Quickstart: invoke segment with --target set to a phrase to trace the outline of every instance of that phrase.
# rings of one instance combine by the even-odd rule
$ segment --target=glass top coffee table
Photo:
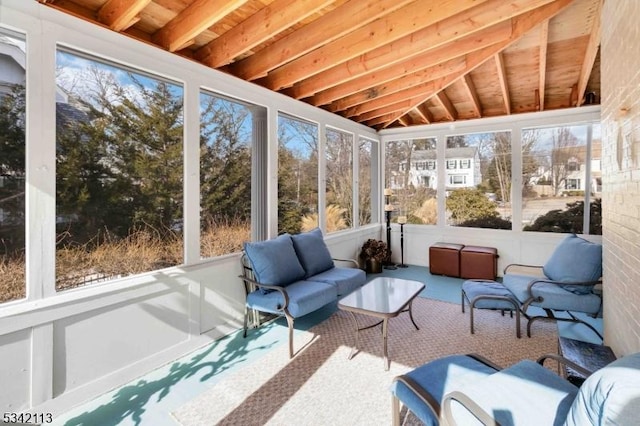
[[[412,302],[425,287],[424,283],[416,281],[385,277],[380,277],[372,280],[353,292],[339,300],[337,308],[350,313],[356,327],[355,343],[349,356],[350,360],[358,350],[358,335],[360,331],[382,324],[383,350],[385,371],[389,369],[389,365],[387,345],[388,327],[388,320],[399,315],[400,313],[408,311],[413,324],[418,331],[419,329],[412,316]],[[355,313],[373,317],[379,318],[382,320],[375,324],[360,328]]]

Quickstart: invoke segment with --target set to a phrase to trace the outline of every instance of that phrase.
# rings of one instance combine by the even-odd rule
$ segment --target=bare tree
[[[578,143],[578,138],[572,133],[570,127],[559,127],[554,129],[551,135],[552,148],[551,155],[551,175],[550,177],[554,195],[559,195],[560,191],[565,187],[567,178],[570,171],[568,165],[569,160],[577,155],[579,150]]]
[[[327,129],[326,136],[325,156],[326,160],[326,177],[327,209],[331,204],[339,207],[343,212],[345,227],[352,226],[353,196],[353,136],[342,132]]]

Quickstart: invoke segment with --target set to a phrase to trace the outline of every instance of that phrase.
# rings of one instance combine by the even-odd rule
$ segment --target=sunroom
[[[344,1],[2,0],[0,4],[0,272],[0,405],[3,413],[50,413],[54,420],[83,405],[165,366],[238,335],[243,325],[245,299],[240,260],[243,243],[320,228],[334,258],[357,258],[366,239],[384,240],[391,246],[393,263],[409,264],[429,282],[429,246],[440,241],[498,248],[498,270],[511,263],[543,264],[566,234],[576,233],[603,246],[603,304],[601,324],[605,342],[619,358],[640,351],[638,260],[640,256],[639,162],[640,46],[637,42],[640,5],[636,1],[572,0]],[[225,362],[229,365],[252,359],[281,343],[258,333],[244,347]],[[160,424],[148,417],[134,418],[134,409],[109,423]],[[390,422],[391,406],[384,406],[378,423]],[[388,380],[375,385],[388,397]],[[195,372],[202,385],[206,373]]]

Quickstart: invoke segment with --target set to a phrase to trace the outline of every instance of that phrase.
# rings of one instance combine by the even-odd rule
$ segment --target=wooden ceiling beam
[[[363,121],[362,123],[370,127],[374,127],[378,130],[385,128],[381,125],[388,123],[390,119],[398,120],[393,118],[396,117],[396,114],[392,113],[389,114],[383,115],[372,119]]]
[[[445,115],[449,121],[455,121],[458,117],[457,111],[450,99],[443,90],[436,94],[436,96],[432,98],[444,109]]]
[[[507,24],[509,19],[518,15],[549,3],[554,0],[517,0],[513,2],[505,2],[501,0],[491,0],[464,11],[432,26],[424,28],[388,44],[362,54],[338,65],[332,67],[317,75],[309,77],[299,82],[293,87],[290,95],[298,99],[308,97],[334,86],[363,77],[381,69],[385,69],[394,64],[407,63],[406,59],[419,55],[427,56],[436,52],[439,47],[447,45],[448,58],[456,57],[468,52],[469,46],[475,44],[478,48],[492,43],[484,38],[494,36],[506,27],[499,27],[500,22]],[[314,105],[322,105],[329,102],[325,102]],[[458,44],[454,42],[462,38]]]
[[[569,98],[569,105],[574,106],[578,105],[579,98],[578,85],[577,83],[572,86]]]
[[[155,43],[172,52],[179,50],[190,43],[190,41],[239,7],[245,4],[249,0],[196,0],[174,18],[162,28],[155,33],[152,38]]]
[[[476,34],[472,34],[454,41],[426,51],[405,61],[399,62],[390,66],[362,75],[356,79],[348,80],[318,93],[311,98],[311,103],[316,106],[323,105],[373,87],[377,87],[400,77],[409,75],[417,72],[434,73],[443,72],[448,68],[459,66],[457,62],[463,55],[507,39],[512,35],[512,24],[508,21],[494,25]],[[321,80],[315,76],[284,92],[296,98],[304,97],[307,92],[315,90],[319,86],[312,80]],[[316,87],[308,87],[308,83]],[[325,85],[329,83],[321,83]]]
[[[358,115],[355,120],[359,122],[366,121],[391,113],[397,113],[396,119],[406,114],[408,110],[407,107],[413,103],[413,99],[409,98],[392,103],[386,105],[380,108],[374,110],[368,111]],[[405,111],[401,114],[397,114],[400,111]]]
[[[577,84],[578,96],[577,106],[583,105],[586,88],[597,54],[600,43],[601,33],[601,15],[603,3],[604,0],[599,0],[594,15],[594,23],[591,31],[587,48]]]
[[[546,79],[548,37],[549,27],[549,20],[545,20],[541,25],[540,39],[539,60],[539,87],[538,91],[539,97],[539,109],[540,111],[544,110],[544,106]]]
[[[375,126],[385,124],[390,120],[392,116],[395,116],[394,121],[397,121],[397,113],[392,110],[400,108],[407,103],[411,103],[416,102],[419,97],[417,97],[402,101],[397,103],[389,106],[389,111],[387,112],[375,110],[358,117],[359,121],[369,126]]]
[[[387,105],[391,104],[395,104],[425,93],[434,93],[441,83],[441,82],[446,81],[448,77],[442,77],[436,80],[424,82],[422,84],[404,89],[387,96],[380,97],[373,99],[368,102],[363,103],[350,108],[344,111],[343,116],[350,117],[358,116],[364,113],[383,108]]]
[[[507,115],[511,115],[511,102],[507,78],[503,56],[502,52],[499,52],[494,55],[500,87],[505,108],[505,112]]]
[[[482,118],[482,109],[480,101],[474,84],[471,78],[470,74],[465,74],[461,81],[468,97],[471,99],[472,106],[475,114],[477,118]]]
[[[199,49],[195,57],[206,65],[216,68],[230,63],[237,57],[319,11],[334,2],[334,0],[298,0],[294,2],[290,0],[277,0],[252,15],[244,21],[240,23]]]
[[[414,0],[382,0],[374,2],[363,2],[359,0],[350,0],[339,7],[259,51],[247,58],[230,65],[230,73],[247,80],[253,80],[266,76],[268,72],[325,44],[333,41],[358,28],[362,27],[407,4]]]
[[[506,47],[511,41],[507,40],[471,53],[465,56],[466,67],[460,71],[452,73],[432,81],[424,81],[420,83],[391,93],[383,96],[380,95],[366,102],[347,109],[345,113],[346,117],[351,117],[383,107],[388,104],[392,104],[400,101],[419,96],[424,96],[420,104],[424,102],[429,98],[445,88],[463,76]]]
[[[137,21],[137,16],[152,0],[109,0],[100,8],[97,15],[98,21],[106,25],[111,29],[118,32],[127,29]]]
[[[571,4],[572,0],[556,0],[554,2],[512,19],[513,27],[513,33],[508,41],[494,45],[493,47],[484,49],[467,55],[467,61],[468,73],[476,68],[490,58],[510,45],[542,22],[549,19],[557,14]],[[439,91],[451,84],[458,78],[460,78],[463,74],[454,73],[446,78],[443,86],[436,91]],[[417,100],[416,105],[420,104],[430,98],[435,93],[425,93],[423,98]],[[395,119],[387,122],[384,128],[391,124]],[[397,117],[403,115],[403,113],[398,113]]]
[[[389,84],[385,83],[364,90],[339,100],[329,105],[328,110],[332,112],[340,111],[372,100],[378,97],[389,95],[404,89],[412,87],[421,83],[443,77],[453,72],[461,71],[466,69],[466,64],[465,57],[463,56],[432,67],[397,78]]]
[[[424,120],[427,124],[433,123],[434,122],[434,118],[431,112],[426,105],[426,103],[422,103],[424,104],[418,105],[415,109],[415,110]]]
[[[337,63],[341,63],[399,39],[464,11],[465,9],[489,0],[421,0],[409,4],[371,23],[367,26],[356,29],[348,34],[280,67],[261,80],[260,84],[272,90],[278,90],[291,86],[297,82],[333,67]]]
[[[411,119],[410,121],[410,117],[407,117],[406,115],[402,117],[400,117],[399,116],[398,121],[403,127],[407,127],[409,126],[413,123]]]

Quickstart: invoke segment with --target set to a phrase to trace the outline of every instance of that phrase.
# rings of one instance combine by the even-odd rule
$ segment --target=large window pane
[[[201,257],[211,257],[236,252],[242,250],[242,242],[250,240],[251,222],[251,178],[247,175],[251,170],[252,116],[250,109],[245,105],[206,93],[200,95],[201,113],[201,150],[200,171],[201,193]]]
[[[385,162],[386,188],[391,188],[393,194],[390,200],[395,212],[393,221],[397,221],[397,216],[406,216],[408,223],[419,224],[437,224],[437,178],[436,155],[436,141],[433,137],[424,139],[402,140],[388,142]]]
[[[373,179],[374,177],[372,164],[374,149],[378,145],[369,139],[360,138],[359,143],[358,196],[359,213],[358,224],[360,226],[372,223],[372,200],[371,193],[373,185]]]
[[[446,142],[445,160],[446,164],[445,186],[447,192],[446,205],[448,225],[470,227],[501,229],[511,229],[511,186],[512,182],[511,151],[511,132],[496,132],[448,136]]]
[[[65,96],[57,101],[56,207],[57,217],[56,287],[60,290],[88,283],[150,271],[182,263],[183,149],[183,90],[179,85],[114,65],[60,50],[57,54],[58,84],[65,89]]]
[[[24,298],[26,294],[25,277],[25,110],[25,42],[23,37],[12,33],[0,32],[0,303]]]
[[[278,233],[288,232],[293,234],[318,227],[318,125],[281,114],[279,118],[278,139]]]
[[[326,129],[326,147],[325,151],[326,167],[326,232],[333,232],[352,227],[353,223],[352,217],[353,205],[353,135],[331,129]]]
[[[587,145],[588,125],[525,129],[522,133],[523,171],[523,186],[522,190],[523,206],[523,230],[530,231],[574,233],[584,233],[584,215],[586,194],[590,192],[590,217],[593,218],[589,233],[601,234],[600,200],[601,186],[601,143],[598,125],[592,139],[592,149],[590,153]]]

